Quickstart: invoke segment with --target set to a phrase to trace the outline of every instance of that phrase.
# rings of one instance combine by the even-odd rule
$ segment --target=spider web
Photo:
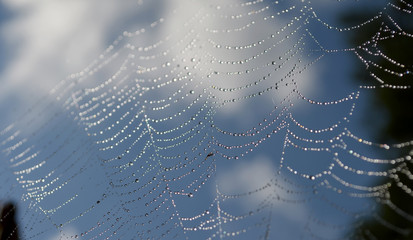
[[[364,1],[314,2],[306,1],[230,1],[166,1],[141,2],[142,6],[163,4],[167,10],[146,27],[122,33],[106,50],[84,69],[67,77],[11,124],[4,127],[0,134],[2,152],[1,197],[16,199],[18,207],[19,234],[25,239],[225,239],[338,239],[355,237],[353,230],[372,217],[385,228],[405,236],[411,234],[410,230],[387,221],[376,212],[383,204],[409,222],[413,222],[413,215],[401,205],[392,202],[389,188],[396,185],[410,198],[413,194],[409,185],[413,176],[410,171],[413,141],[394,143],[375,143],[358,122],[361,115],[370,113],[364,102],[377,90],[406,91],[410,88],[411,66],[392,57],[381,46],[390,39],[409,39],[413,37],[397,19],[401,16],[411,19],[412,5],[406,1],[381,1],[369,6],[375,13],[353,25],[341,23],[333,16],[367,6]],[[374,31],[369,40],[356,44],[343,40],[358,31],[373,27]],[[363,82],[353,80],[352,64],[369,76]]]

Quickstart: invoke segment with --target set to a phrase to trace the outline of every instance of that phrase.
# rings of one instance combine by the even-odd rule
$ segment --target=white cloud
[[[292,204],[284,201],[295,197],[300,198],[294,194],[286,193],[286,189],[292,190],[292,185],[284,185],[283,178],[276,174],[277,170],[269,158],[265,156],[261,156],[250,160],[238,160],[242,162],[231,164],[231,168],[223,171],[218,171],[218,176],[217,181],[220,191],[229,194],[245,193],[248,191],[253,191],[262,187],[269,183],[272,185],[245,197],[240,198],[244,207],[251,210],[251,206],[257,206],[266,200],[271,195],[275,196],[272,202],[273,208],[273,212],[279,214],[284,218],[296,222],[303,222],[307,220],[308,212],[304,204]],[[277,185],[272,180],[277,179]]]
[[[131,1],[120,4],[115,1],[99,1],[95,0],[89,1],[73,1],[61,0],[55,1],[44,0],[40,1],[6,1],[2,3],[12,11],[13,16],[0,31],[5,41],[13,50],[1,77],[4,81],[0,94],[5,102],[9,93],[18,94],[23,98],[28,94],[35,97],[44,95],[61,80],[71,73],[78,71],[99,55],[113,36],[112,30],[107,26],[113,26],[113,22],[133,13],[137,8],[132,8],[131,5],[138,5]]]
[[[292,19],[277,16],[277,21],[263,20],[254,15],[250,8],[237,6],[242,2],[238,0],[225,1],[225,6],[220,7],[221,1],[186,1],[178,0],[169,2],[170,6],[165,9],[177,9],[177,13],[171,11],[165,12],[165,21],[162,30],[169,33],[173,32],[171,43],[176,43],[183,39],[189,42],[185,37],[188,32],[193,31],[192,37],[198,40],[192,49],[172,48],[170,44],[166,46],[177,60],[184,59],[188,61],[194,57],[197,62],[200,58],[203,64],[194,71],[202,80],[203,87],[208,89],[213,85],[224,88],[236,88],[258,80],[268,73],[273,75],[266,81],[261,81],[257,87],[251,87],[231,92],[212,91],[217,98],[226,99],[242,97],[254,92],[263,91],[269,86],[284,77],[293,66],[292,64],[286,64],[279,72],[274,72],[274,67],[270,64],[275,60],[279,63],[284,62],[279,59],[284,54],[294,46],[301,32],[283,38],[300,25],[300,22],[296,23],[286,31],[279,35],[275,34]],[[314,85],[315,77],[305,71],[294,79],[299,83],[299,88],[310,92]],[[274,99],[277,104],[293,89],[284,87],[265,95],[266,99],[264,101],[271,104]],[[248,100],[231,103],[229,108],[224,110],[221,114],[231,114],[245,111],[245,104]],[[250,58],[253,56],[257,57],[242,64],[219,64],[218,61],[237,61]],[[272,6],[261,15],[270,17],[273,12]],[[226,49],[227,46],[232,47],[249,46],[238,50]],[[241,74],[226,75],[227,72],[235,73],[239,72]],[[309,37],[303,41],[313,41]],[[232,19],[231,16],[243,16]],[[267,50],[269,53],[259,54]],[[189,22],[188,28],[184,25]],[[275,38],[270,38],[272,33]],[[218,75],[213,73],[218,71]]]
[[[16,1],[8,0],[3,3],[14,12],[14,16],[0,31],[14,51],[1,77],[3,81],[0,93],[1,102],[6,102],[12,93],[24,100],[36,98],[44,95],[65,77],[84,68],[102,52],[106,46],[128,27],[123,25],[118,29],[113,30],[117,22],[125,23],[126,19],[138,18],[143,13],[137,1],[126,1],[121,4],[117,1],[111,0],[72,1],[66,0]],[[193,84],[194,89],[209,89],[213,85],[225,88],[234,88],[252,83],[262,78],[264,73],[273,72],[269,81],[263,81],[256,87],[251,87],[231,92],[212,90],[212,94],[219,99],[235,99],[264,90],[286,75],[291,66],[285,66],[281,72],[274,72],[269,63],[292,47],[295,41],[293,37],[274,47],[270,46],[281,39],[266,39],[286,24],[281,17],[274,21],[260,21],[242,31],[237,31],[230,34],[215,34],[206,30],[223,30],[241,28],[257,20],[248,16],[250,9],[246,7],[226,8],[218,11],[212,7],[214,2],[190,1],[174,1],[159,5],[158,1],[146,1],[144,6],[158,10],[165,21],[160,29],[146,34],[142,37],[127,39],[125,43],[142,46],[152,44],[171,34],[171,39],[160,47],[171,52],[164,61],[171,58],[189,61],[193,58],[202,60],[200,67],[193,70],[198,79]],[[218,109],[217,116],[243,118],[243,123],[256,122],[256,117],[263,114],[244,114],[258,110],[246,104],[251,101],[247,99],[232,103],[222,109]],[[292,89],[284,87],[279,90],[271,91],[262,97],[254,98],[255,105],[267,106],[266,113],[276,106]],[[224,65],[210,62],[211,57],[220,60],[237,60],[247,58],[271,47],[270,53],[262,56],[248,64],[238,65]],[[194,35],[199,41],[199,48],[182,52],[182,47],[174,47],[184,37],[191,29],[195,31]],[[294,79],[299,82],[299,90],[311,91],[315,79],[312,73],[304,72]],[[261,40],[267,40],[262,46],[236,51],[223,49],[225,45],[240,46],[255,43]],[[245,17],[235,20],[226,20],[213,14],[220,14],[228,16],[236,13]],[[149,26],[147,22],[134,21],[132,25],[134,30]],[[244,74],[231,76],[224,75],[225,72],[241,72]],[[257,68],[262,69],[245,74],[245,70]],[[222,49],[216,49],[212,41],[222,45]],[[233,0],[225,5],[238,4],[239,0]],[[193,20],[195,20],[187,29],[184,24]],[[208,78],[215,71],[222,73]],[[102,79],[88,79],[88,81],[102,81]],[[179,13],[174,13],[172,9],[177,9]]]
[[[64,227],[59,233],[48,238],[50,240],[55,240],[57,239],[62,240],[67,240],[71,239],[78,238],[80,237],[79,232],[78,230],[70,226],[71,227]]]

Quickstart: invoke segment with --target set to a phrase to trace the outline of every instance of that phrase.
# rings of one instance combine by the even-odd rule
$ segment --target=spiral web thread
[[[410,89],[411,66],[392,58],[381,50],[381,43],[389,39],[413,38],[396,20],[395,14],[411,17],[412,4],[401,0],[387,3],[372,17],[355,25],[339,27],[320,17],[316,5],[307,1],[257,1],[248,2],[233,1],[200,3],[188,2],[170,10],[166,16],[135,32],[124,32],[90,65],[60,82],[51,92],[0,133],[3,158],[2,178],[5,183],[1,187],[2,198],[15,197],[21,210],[18,220],[21,224],[20,233],[24,239],[40,239],[56,234],[62,239],[80,238],[85,239],[266,239],[283,238],[282,231],[307,239],[340,239],[371,215],[386,228],[408,236],[410,231],[387,221],[374,212],[378,205],[386,205],[407,221],[412,222],[413,216],[390,200],[388,188],[395,183],[406,195],[413,196],[412,191],[400,175],[413,179],[408,166],[412,161],[412,141],[392,144],[374,143],[358,135],[359,130],[351,122],[362,98],[378,88],[387,88],[391,91]],[[308,90],[313,84],[306,73],[331,56],[353,56],[371,77],[365,83],[349,87],[345,94],[323,93],[318,97]],[[325,47],[320,33],[348,35],[376,23],[376,32],[368,42],[344,48]],[[296,215],[293,209],[305,209],[295,227],[282,229],[283,208]],[[269,156],[271,168],[246,171],[242,166],[251,166],[260,154]],[[246,173],[231,179],[240,183],[231,183],[224,169]],[[400,84],[390,83],[376,71],[400,78]],[[315,110],[307,113],[313,121],[299,113],[307,108]],[[384,60],[391,64],[391,70],[378,62]],[[153,37],[150,44],[142,43],[148,35]],[[76,229],[76,234],[66,230],[72,227]],[[401,150],[408,153],[404,156],[397,155]]]

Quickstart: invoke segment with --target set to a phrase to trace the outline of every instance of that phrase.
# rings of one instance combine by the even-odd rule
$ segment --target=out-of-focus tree
[[[359,46],[358,54],[366,60],[370,61],[368,69],[359,69],[355,74],[357,81],[363,85],[376,85],[376,89],[372,93],[370,111],[364,120],[374,125],[375,122],[385,122],[374,126],[379,128],[374,134],[377,141],[390,143],[410,141],[413,137],[413,38],[407,34],[413,34],[413,11],[411,5],[404,1],[390,1],[380,17],[386,19],[384,25],[378,21],[370,23],[353,32],[349,40]],[[397,166],[397,172],[389,175],[391,187],[378,198],[377,212],[368,218],[350,234],[357,239],[413,239],[413,210],[413,164],[408,159]],[[346,24],[353,24],[365,21],[369,15],[368,8],[343,16],[342,21]],[[397,153],[399,157],[408,155],[412,148],[404,148]],[[375,84],[374,76],[384,81],[384,84]],[[401,86],[410,86],[406,90]],[[376,119],[380,115],[384,118]],[[382,156],[386,157],[396,157],[394,156]]]
[[[18,228],[15,218],[16,212],[16,208],[14,204],[12,203],[8,203],[3,206],[3,207],[1,211],[0,226],[0,240],[17,240],[19,239]]]

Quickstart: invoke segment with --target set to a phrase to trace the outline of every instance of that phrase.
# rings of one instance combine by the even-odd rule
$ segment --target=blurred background
[[[412,161],[412,56],[412,3],[403,0],[357,1],[213,1],[206,3],[194,1],[46,1],[6,1],[0,1],[0,137],[2,153],[0,196],[3,208],[1,220],[2,239],[218,239],[412,239]]]

